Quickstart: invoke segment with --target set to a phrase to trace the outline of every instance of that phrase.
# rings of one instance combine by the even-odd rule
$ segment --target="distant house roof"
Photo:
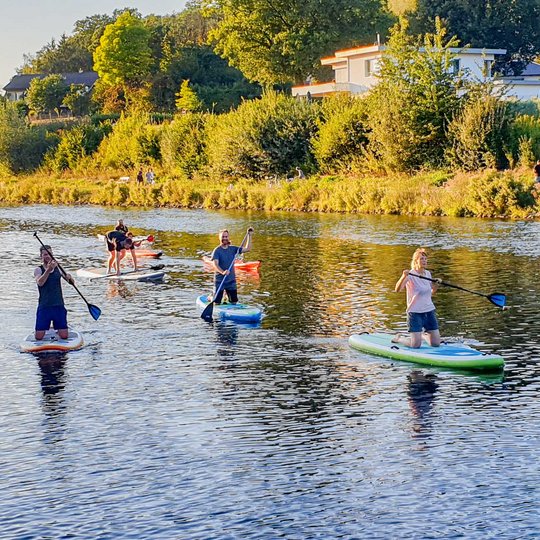
[[[38,78],[42,79],[49,75],[46,74],[25,74],[21,75],[15,75],[6,86],[3,87],[3,91],[10,92],[24,91],[28,89],[30,84],[33,79]],[[60,74],[64,79],[67,85],[76,84],[92,87],[98,79],[98,74],[92,70],[87,72],[60,73]]]
[[[526,67],[520,76],[536,76],[536,77],[540,76],[540,64],[535,62],[530,62]]]

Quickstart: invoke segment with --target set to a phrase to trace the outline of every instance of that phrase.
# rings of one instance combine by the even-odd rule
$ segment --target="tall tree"
[[[507,49],[507,54],[498,58],[494,67],[504,74],[519,74],[530,61],[540,54],[540,0],[416,0],[415,6],[410,6],[410,0],[393,0],[393,9],[399,10],[405,6],[408,10],[407,16],[411,32],[419,34],[433,31],[435,18],[440,16],[451,35],[456,35],[462,44],[468,44],[474,47]]]
[[[109,86],[121,85],[126,88],[140,87],[146,80],[150,72],[153,62],[149,43],[150,35],[149,31],[144,25],[140,18],[127,11],[119,16],[114,23],[107,26],[100,40],[100,44],[94,53],[94,67],[103,83]]]
[[[31,109],[37,113],[46,112],[50,113],[54,110],[58,113],[60,107],[64,98],[68,92],[68,88],[62,76],[58,75],[50,75],[41,79],[36,77],[31,82],[27,93],[26,100]]]
[[[180,89],[176,95],[176,106],[178,111],[183,112],[199,112],[202,108],[202,103],[198,97],[196,92],[189,86],[189,80],[184,80],[181,85]]]
[[[443,28],[437,19],[436,33],[418,37],[407,35],[407,23],[403,21],[392,29],[387,50],[381,60],[379,81],[366,98],[368,105],[368,137],[370,141],[369,149],[387,171],[412,171],[424,167],[438,167],[443,164],[445,149],[448,143],[447,135],[448,123],[459,108],[459,89],[463,90],[459,76],[450,69],[454,55],[451,50],[459,44],[455,38],[447,39]]]
[[[25,56],[25,61],[22,71],[26,73],[37,73],[50,74],[83,71],[88,71],[92,69],[92,55],[79,41],[75,36],[68,36],[64,34],[60,37],[59,42],[53,39],[39,50],[34,56]]]
[[[231,65],[241,70],[248,79],[267,85],[300,81],[317,68],[322,56],[332,53],[336,48],[374,41],[377,33],[387,30],[389,20],[380,0],[208,0],[207,15],[222,18],[209,34],[216,52],[228,60]]]

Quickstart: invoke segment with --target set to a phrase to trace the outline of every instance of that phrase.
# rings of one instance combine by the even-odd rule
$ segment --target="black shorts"
[[[119,245],[116,246],[112,243],[108,241],[107,242],[107,250],[110,252],[116,251],[120,252],[127,248],[125,248]]]

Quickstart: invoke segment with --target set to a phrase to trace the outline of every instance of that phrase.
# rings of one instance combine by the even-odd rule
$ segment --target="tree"
[[[26,100],[31,109],[37,113],[48,112],[49,114],[54,110],[58,113],[63,100],[68,91],[67,85],[61,75],[50,75],[43,78],[36,77],[31,82],[27,93]]]
[[[469,0],[417,0],[415,8],[410,10],[407,14],[411,32],[418,34],[433,31],[435,18],[439,17],[444,21],[449,33],[458,37],[461,43],[481,48],[501,48],[507,50],[507,54],[497,59],[495,68],[505,74],[519,74],[529,62],[540,54],[540,2],[536,0]],[[399,0],[394,0],[394,4],[400,4]]]
[[[210,16],[222,18],[210,33],[210,38],[216,52],[228,60],[231,65],[239,69],[248,79],[267,85],[301,81],[319,66],[321,56],[330,54],[337,48],[374,40],[376,33],[387,30],[388,18],[380,0],[279,0],[271,2],[267,0],[217,0],[217,4],[212,0],[207,0],[209,4],[206,13]]]
[[[92,69],[92,55],[80,42],[75,36],[67,36],[63,34],[57,43],[54,39],[38,51],[34,57],[25,57],[25,64],[23,71],[29,73],[36,73],[53,74],[82,71],[88,71]]]
[[[127,88],[140,86],[148,77],[153,61],[149,44],[150,35],[141,20],[128,11],[124,11],[115,22],[107,26],[100,40],[100,44],[94,53],[94,68],[105,85],[111,86],[120,85]]]
[[[80,116],[88,113],[90,102],[90,97],[84,85],[71,84],[68,93],[64,97],[62,103],[65,106],[76,116]]]
[[[196,92],[189,86],[189,80],[183,80],[179,91],[176,95],[176,106],[178,111],[183,112],[196,112],[201,111],[202,107],[202,103],[198,97]]]
[[[387,50],[381,60],[379,84],[375,86],[368,96],[368,121],[370,150],[386,171],[413,171],[425,166],[438,167],[444,163],[445,149],[448,145],[447,132],[448,124],[460,105],[458,91],[463,84],[450,68],[454,55],[451,50],[459,44],[455,38],[446,39],[445,30],[438,20],[435,34],[426,34],[422,39],[408,35],[406,20],[392,28]]]

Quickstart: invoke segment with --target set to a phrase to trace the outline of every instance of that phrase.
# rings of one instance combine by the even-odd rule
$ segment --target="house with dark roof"
[[[42,79],[48,76],[47,74],[23,74],[21,75],[15,75],[8,84],[3,87],[5,93],[5,97],[10,101],[16,101],[24,99],[24,98],[32,80],[36,78]],[[98,78],[98,74],[93,71],[84,72],[60,73],[68,87],[73,84],[78,85],[84,85],[86,92],[90,92],[94,86]]]

